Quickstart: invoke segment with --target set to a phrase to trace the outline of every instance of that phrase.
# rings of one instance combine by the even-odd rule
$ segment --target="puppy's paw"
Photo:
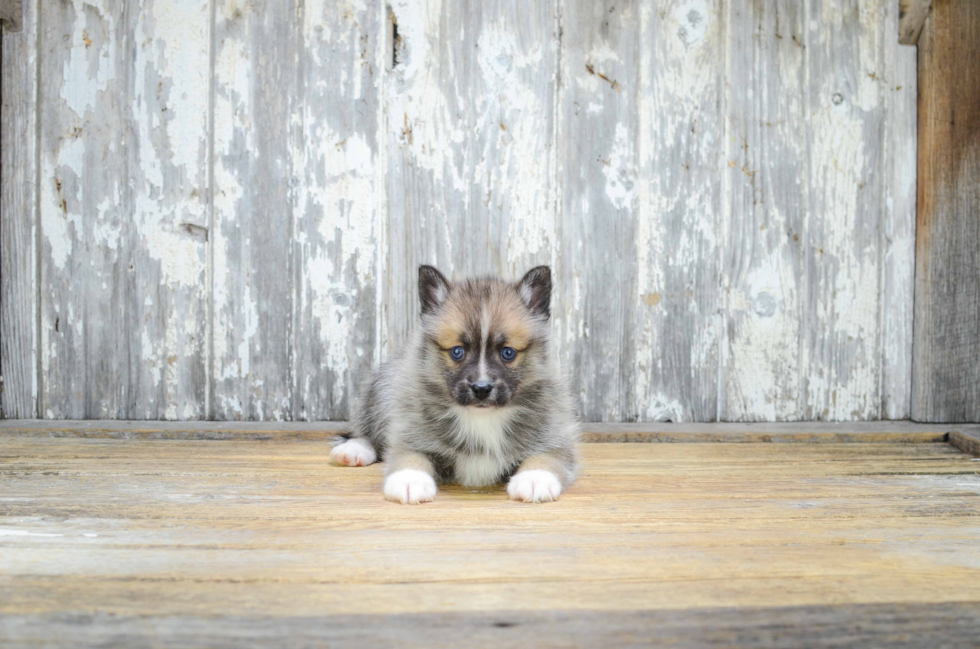
[[[330,457],[333,462],[340,465],[351,466],[367,466],[373,463],[377,460],[376,452],[369,442],[357,438],[353,438],[335,446],[330,453]]]
[[[404,504],[416,504],[433,501],[437,491],[436,483],[430,475],[417,469],[402,469],[391,474],[384,480],[384,494],[386,499]]]
[[[548,470],[525,470],[517,473],[508,481],[507,490],[509,495],[512,500],[537,503],[557,500],[562,490],[558,477]]]

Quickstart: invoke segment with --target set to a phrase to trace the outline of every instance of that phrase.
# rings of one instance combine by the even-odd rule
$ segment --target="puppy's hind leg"
[[[333,462],[339,465],[348,466],[367,466],[377,461],[377,452],[369,439],[360,437],[354,437],[345,440],[333,447],[330,453],[330,457]]]

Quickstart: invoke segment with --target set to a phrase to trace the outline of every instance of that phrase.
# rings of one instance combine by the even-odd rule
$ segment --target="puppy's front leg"
[[[557,450],[532,456],[523,462],[508,482],[507,489],[510,499],[537,503],[557,500],[561,492],[574,479],[576,463],[574,450]]]
[[[407,451],[397,451],[393,450],[387,463],[386,474],[383,490],[386,499],[404,504],[416,504],[433,501],[437,491],[434,468],[430,460],[425,456],[419,453]]]

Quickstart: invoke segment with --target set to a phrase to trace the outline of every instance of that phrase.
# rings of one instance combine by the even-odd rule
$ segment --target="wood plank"
[[[316,442],[277,443],[164,441],[136,445],[120,440],[0,438],[0,567],[0,637],[39,638],[51,642],[75,626],[80,639],[104,639],[114,634],[174,634],[182,619],[203,638],[239,633],[324,633],[311,619],[364,615],[369,627],[412,625],[383,615],[417,615],[431,623],[475,625],[482,619],[528,626],[562,612],[619,628],[633,624],[615,616],[652,616],[661,630],[699,624],[722,630],[742,618],[750,633],[819,632],[823,624],[859,625],[868,633],[928,632],[952,639],[980,601],[980,568],[976,561],[980,468],[966,455],[944,444],[585,445],[583,477],[555,504],[534,507],[506,500],[501,486],[482,490],[445,486],[433,504],[410,508],[385,502],[380,493],[381,467],[354,469],[328,466],[326,445]]]
[[[886,3],[883,30],[883,59],[880,91],[883,96],[884,123],[882,161],[883,172],[891,174],[885,178],[879,251],[882,276],[880,291],[881,363],[880,396],[880,417],[886,419],[905,419],[911,415],[911,403],[916,210],[917,102],[917,52],[899,45],[889,36],[899,19],[893,3]]]
[[[197,418],[205,415],[206,359],[207,138],[209,37],[207,5],[179,6],[166,2],[106,1],[44,3],[40,13],[41,83],[39,96],[41,269],[40,350],[43,388],[38,413],[47,418]]]
[[[949,435],[948,440],[952,445],[966,453],[980,457],[980,426],[974,426],[972,427],[966,427],[951,431]]]
[[[894,34],[884,32],[888,12],[897,10],[894,2],[882,0],[860,6],[829,0],[809,2],[804,46],[809,84],[807,91],[809,168],[808,205],[809,217],[805,231],[797,235],[806,253],[805,320],[806,341],[802,349],[806,403],[802,418],[834,420],[873,419],[881,417],[882,335],[882,240],[885,209],[885,185],[892,175],[874,171],[886,168],[884,139],[888,88],[885,77],[885,40],[894,41]]]
[[[730,442],[734,443],[767,442],[817,443],[822,442],[849,443],[938,443],[947,441],[947,437],[957,431],[966,434],[980,434],[980,425],[919,424],[906,421],[881,421],[840,423],[828,422],[758,423],[587,423],[583,425],[582,442]],[[146,440],[162,439],[185,440],[289,440],[328,441],[349,430],[348,423],[343,421],[305,422],[256,422],[80,421],[0,420],[0,436],[37,437],[68,437]]]
[[[461,637],[474,646],[543,646],[586,647],[623,645],[689,647],[774,646],[840,647],[841,639],[862,646],[886,644],[890,647],[915,649],[928,646],[970,646],[980,634],[980,603],[955,602],[946,604],[873,604],[754,608],[728,607],[682,610],[611,611],[578,610],[536,611],[511,610],[484,612],[383,615],[357,615],[277,618],[272,616],[234,614],[212,617],[192,614],[170,617],[87,615],[12,615],[0,617],[0,638],[11,644],[37,645],[51,642],[86,647],[151,644],[166,647],[196,646],[245,648],[305,643],[344,647],[388,646],[457,647]]]
[[[293,377],[290,370],[294,340],[294,278],[298,268],[294,255],[295,206],[293,186],[302,171],[293,167],[294,145],[302,135],[297,112],[298,92],[299,21],[294,2],[219,0],[215,1],[213,154],[214,174],[212,265],[212,346],[210,417],[221,420],[252,419],[290,419],[293,413]],[[319,17],[311,6],[311,21]]]
[[[37,28],[38,0],[23,2],[22,32],[2,34],[2,69],[0,73],[0,141],[0,167],[2,174],[0,181],[0,417],[13,418],[37,417],[38,376],[37,355],[37,215],[36,190],[37,168]]]
[[[912,393],[912,418],[923,421],[980,421],[980,326],[980,221],[977,210],[980,203],[980,4],[967,0],[948,0],[935,3],[919,42],[919,72],[918,225],[916,233],[915,326]]]
[[[388,254],[386,313],[387,353],[399,349],[418,320],[417,266],[422,263],[435,264],[450,278],[493,273],[516,279],[536,264],[555,264],[557,257],[554,129],[558,30],[555,2],[479,1],[432,3],[421,0],[400,0],[390,3],[397,30],[397,63],[387,76]]]
[[[640,66],[640,6],[611,0],[602,2],[563,0],[560,7],[561,45],[557,153],[561,163],[558,181],[561,188],[559,242],[561,260],[555,282],[557,297],[554,314],[561,361],[585,420],[635,420],[633,369],[637,359],[636,332],[631,325],[636,308],[637,228],[637,185],[640,181],[636,143],[642,121],[638,113]]]
[[[196,421],[192,422],[95,420],[80,421],[62,420],[1,420],[0,425],[0,436],[74,437],[137,440],[253,440],[257,441],[274,440],[278,441],[301,440],[328,442],[350,429],[348,423],[343,421],[308,422],[304,421]]]
[[[972,430],[969,426],[963,428],[938,425],[924,425],[901,421],[837,423],[833,422],[765,423],[662,424],[650,423],[616,424],[584,424],[582,442],[672,442],[695,443],[713,442],[746,443],[931,443],[945,442],[953,430]]]
[[[636,289],[633,295],[634,319],[625,326],[634,328],[636,371],[628,380],[634,383],[633,416],[642,420],[711,421],[718,419],[718,372],[720,365],[721,318],[719,230],[723,227],[723,189],[720,181],[724,160],[724,115],[722,108],[725,79],[720,67],[726,56],[724,3],[712,1],[690,3],[672,2],[662,10],[647,2],[639,7],[638,115],[637,154],[639,160]]]
[[[932,0],[899,0],[899,6],[900,10],[898,30],[898,42],[904,45],[917,45],[923,27],[932,4]]]
[[[383,132],[382,78],[386,60],[386,15],[384,2],[374,0],[358,5],[312,2],[300,3],[295,37],[298,72],[293,120],[296,124],[292,149],[294,231],[292,237],[295,289],[292,358],[288,366],[293,383],[290,414],[286,418],[305,420],[348,419],[357,387],[380,359],[385,265],[384,165],[381,151]],[[269,91],[280,92],[270,84]]]
[[[712,420],[717,417],[718,319],[718,266],[713,232],[721,218],[721,190],[717,181],[724,119],[717,110],[724,78],[715,69],[725,47],[720,4],[674,5],[664,12],[651,6],[568,1],[561,4],[562,40],[559,145],[562,196],[561,263],[557,328],[566,365],[586,420]]]
[[[809,157],[804,134],[808,125],[806,58],[803,42],[806,38],[805,5],[793,0],[772,0],[750,4],[730,3],[727,18],[728,58],[725,70],[726,162],[723,172],[728,199],[723,239],[726,243],[720,278],[725,291],[723,353],[719,390],[719,418],[729,421],[780,421],[801,419],[805,401],[802,348],[806,336],[804,314],[806,251],[800,239],[809,218],[808,193]]]
[[[728,163],[725,178],[731,198],[724,272],[726,324],[719,410],[724,420],[747,420],[904,418],[909,416],[911,378],[914,148],[915,55],[886,37],[898,19],[895,3],[871,3],[858,14],[836,2],[815,3],[810,14],[830,17],[838,27],[826,29],[824,21],[808,22],[799,3],[765,2],[747,8],[732,3],[728,23]],[[854,241],[838,238],[847,231],[863,233]],[[809,144],[799,133],[812,132]]]

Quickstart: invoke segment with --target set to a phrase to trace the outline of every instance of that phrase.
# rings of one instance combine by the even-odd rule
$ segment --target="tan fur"
[[[466,325],[464,311],[459,308],[452,308],[457,305],[447,305],[445,314],[440,317],[437,329],[436,342],[442,349],[447,350],[456,345],[460,344],[460,335],[465,329]]]
[[[493,292],[489,306],[491,331],[505,336],[507,344],[519,352],[523,351],[528,345],[531,337],[531,325],[521,303],[513,293]],[[465,316],[467,312],[471,313],[480,308],[480,304],[466,296],[460,296],[447,302],[444,313],[437,324],[436,342],[444,351],[462,343],[461,337],[467,327]]]
[[[555,474],[557,476],[562,476],[565,472],[565,463],[555,455],[548,453],[545,453],[532,456],[520,464],[518,471],[533,470],[545,470]]]
[[[422,471],[434,477],[435,473],[432,463],[425,455],[414,452],[407,452],[397,455],[386,464],[385,471],[388,476],[397,471],[405,469],[410,469]]]
[[[505,335],[509,345],[519,352],[524,350],[528,346],[531,335],[530,326],[523,309],[518,300],[512,299],[497,303],[492,328],[496,331]]]

